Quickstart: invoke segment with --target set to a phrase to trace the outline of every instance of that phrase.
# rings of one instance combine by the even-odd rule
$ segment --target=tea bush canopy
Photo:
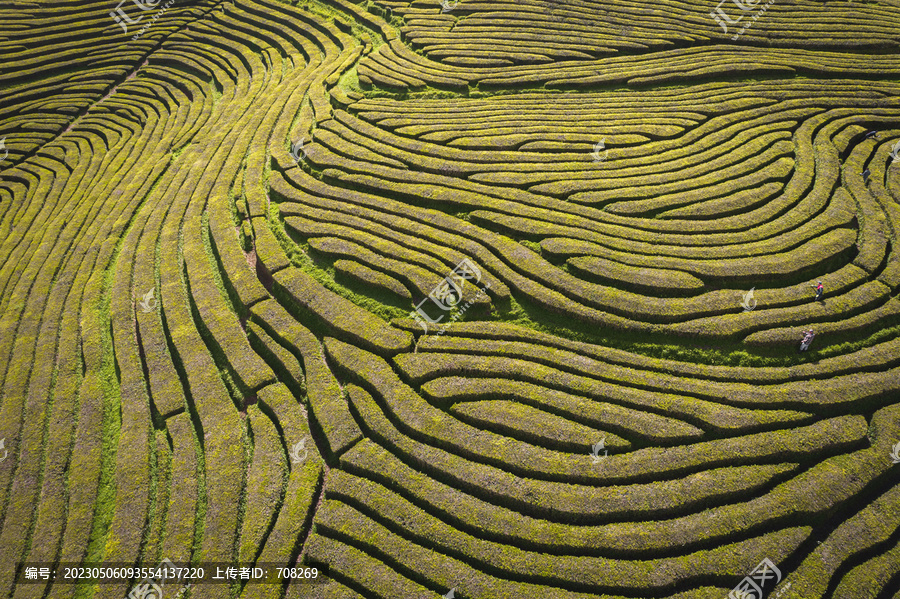
[[[594,0],[223,0],[37,3],[15,0],[0,11],[0,598],[493,599],[719,599],[750,591],[761,599],[900,598],[900,39],[900,9],[895,2],[823,3],[751,0],[617,3]],[[241,577],[214,582],[215,566],[268,569],[267,584]],[[141,570],[168,563],[205,569],[202,578],[158,577]],[[112,577],[64,580],[67,565],[120,568]],[[816,338],[800,351],[807,330]]]

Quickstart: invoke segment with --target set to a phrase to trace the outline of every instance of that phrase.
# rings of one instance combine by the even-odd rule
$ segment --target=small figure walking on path
[[[824,286],[821,280],[817,282],[819,283],[815,286],[816,294],[815,300],[818,301],[822,301],[824,293]]]
[[[800,351],[807,351],[815,335],[812,329],[806,333],[801,342]]]

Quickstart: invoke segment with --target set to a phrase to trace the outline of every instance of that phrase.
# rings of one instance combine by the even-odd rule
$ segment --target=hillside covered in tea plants
[[[453,599],[900,599],[900,5],[897,1],[707,0],[625,2],[621,0],[123,0],[12,1],[0,6],[0,599],[103,599]],[[168,562],[207,569],[202,581],[132,575],[63,580],[64,566],[152,567]],[[300,570],[270,583],[209,581],[213,564]],[[28,565],[49,567],[56,575],[26,577]]]

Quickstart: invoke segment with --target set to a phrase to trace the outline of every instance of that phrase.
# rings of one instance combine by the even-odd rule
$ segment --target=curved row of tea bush
[[[439,3],[391,3],[391,21],[378,5],[331,0],[294,5],[268,0],[239,0],[148,10],[127,37],[100,3],[0,9],[0,54],[4,59],[0,136],[11,148],[0,173],[0,451],[0,560],[157,564],[161,559],[328,566],[331,584],[246,585],[233,593],[249,598],[442,596],[454,587],[459,597],[722,597],[765,556],[784,569],[794,597],[890,595],[896,582],[897,518],[890,512],[900,359],[897,309],[900,176],[891,154],[898,135],[894,15],[872,7],[800,7],[814,41],[784,7],[774,4],[737,45],[727,40],[701,3],[663,7],[680,18],[664,19],[641,6],[600,8],[594,1],[482,5],[465,0],[442,12]],[[436,332],[409,315],[464,258],[481,272]],[[55,583],[25,587],[0,574],[0,596],[126,596],[135,581],[81,588]],[[808,326],[820,333],[810,354],[788,355]],[[217,599],[225,587],[199,584],[190,596]],[[825,280],[826,300],[814,303],[810,284]],[[759,304],[744,310],[752,286]],[[691,358],[749,366],[691,363]]]
[[[484,245],[486,228],[504,238],[541,243],[541,254],[552,262],[565,260],[570,272],[554,269],[530,252],[502,246],[500,259],[512,269],[497,271],[494,262],[484,262],[517,297],[592,324],[630,330],[640,329],[679,336],[698,335],[750,341],[793,324],[767,344],[772,347],[789,346],[804,326],[822,324],[833,345],[892,327],[893,317],[882,308],[891,291],[855,288],[878,270],[886,245],[882,242],[881,259],[867,223],[884,211],[875,201],[861,204],[869,218],[858,217],[860,203],[839,187],[840,152],[865,131],[846,107],[850,100],[822,95],[821,102],[830,110],[812,109],[809,102],[781,89],[781,102],[716,116],[699,127],[717,130],[729,122],[721,138],[727,141],[730,128],[740,132],[743,118],[758,118],[757,136],[746,138],[737,148],[748,151],[743,164],[752,171],[752,159],[774,149],[765,123],[793,123],[794,141],[795,166],[780,195],[771,183],[772,201],[748,214],[726,217],[744,230],[709,235],[707,223],[719,223],[722,219],[697,220],[695,234],[675,233],[671,226],[655,231],[661,221],[632,216],[615,224],[615,203],[598,210],[561,201],[538,192],[564,192],[549,182],[532,185],[527,192],[481,176],[523,157],[540,157],[530,175],[562,176],[558,167],[569,164],[570,153],[549,162],[547,153],[458,151],[460,166],[439,158],[438,146],[430,141],[410,142],[406,135],[421,136],[424,130],[407,130],[415,115],[392,118],[394,102],[363,101],[360,115],[378,121],[378,128],[339,111],[309,149],[308,163],[325,174],[325,180],[337,189],[365,190],[354,203],[397,211],[386,198],[401,194],[403,201],[448,212],[463,210],[477,227],[470,239]],[[308,239],[331,229],[326,223],[345,226],[349,218],[342,211],[315,212],[324,187],[298,172],[274,184],[284,214],[315,214],[322,224],[304,229]],[[486,100],[418,101],[411,104],[417,111],[445,114],[448,132],[463,107],[470,104],[486,115],[503,115],[502,104],[529,105],[526,99],[498,100],[491,113]],[[777,270],[789,289],[767,289],[765,306],[751,315],[739,315],[743,290]],[[827,277],[832,303],[812,304],[809,283]],[[642,175],[655,164],[611,169],[609,160],[600,169],[617,179]],[[696,137],[698,145],[722,154],[721,168],[731,165],[740,155],[715,145],[706,137]],[[407,227],[403,219],[381,216],[378,237],[398,237],[397,227]],[[635,286],[645,269],[671,271],[673,275]],[[578,178],[574,181],[613,189],[609,179]],[[687,170],[702,173],[716,163],[712,153],[705,162]],[[873,108],[870,116],[890,124],[889,111]],[[677,202],[708,202],[703,195],[693,198],[681,192]],[[397,263],[387,271],[383,265],[375,269],[397,279]],[[732,291],[705,292],[707,287],[732,286]],[[418,220],[434,223],[433,215],[424,210]],[[689,291],[677,280],[693,276]],[[616,274],[617,263],[635,272]],[[515,280],[524,269],[533,281]],[[867,272],[847,270],[850,260]],[[349,219],[356,227],[374,219]],[[684,294],[696,294],[691,299],[671,299]],[[382,255],[404,257],[384,249]],[[705,87],[719,94],[719,85]],[[660,184],[644,186],[657,192]],[[792,110],[794,121],[783,121]],[[673,157],[686,150],[671,149]],[[639,156],[623,160],[636,164]],[[541,292],[534,282],[551,290]],[[569,299],[582,306],[575,311]],[[684,229],[684,221],[670,222]],[[573,244],[579,249],[559,251]],[[857,322],[837,323],[855,317]]]
[[[65,18],[43,30],[60,48],[57,55],[39,52],[16,68],[20,97],[53,92],[59,81],[85,79],[84,86],[70,85],[71,94],[102,90],[61,112],[67,119],[44,141],[33,157],[23,145],[9,155],[14,166],[3,163],[2,228],[9,235],[2,247],[2,353],[8,357],[0,374],[4,411],[22,412],[6,421],[1,510],[4,560],[108,561],[154,565],[163,559],[293,563],[300,555],[322,481],[321,460],[301,400],[305,400],[304,362],[260,328],[248,340],[248,312],[271,299],[268,282],[254,267],[255,249],[237,214],[248,216],[261,189],[261,160],[269,144],[268,135],[253,136],[253,131],[270,131],[283,116],[287,92],[341,64],[357,49],[352,37],[280,3],[247,1],[212,10],[214,3],[149,13],[141,24],[152,24],[138,42],[124,42],[107,6],[95,4],[57,9],[86,24],[75,28]],[[39,593],[71,598],[74,585],[43,584]],[[309,457],[300,467],[287,460],[298,441],[305,440]],[[24,84],[23,73],[48,63],[58,70]],[[281,26],[305,22],[315,27],[297,38]],[[103,591],[125,596],[134,581],[121,581]],[[281,597],[280,587],[245,594],[249,597]],[[108,65],[90,80],[83,69],[99,61]],[[72,39],[100,40],[88,55]],[[12,597],[12,578],[3,576],[0,594]],[[215,588],[200,588],[192,595],[217,597]],[[140,78],[125,79],[132,67],[140,69]],[[309,55],[324,52],[310,69]],[[247,210],[231,212],[247,197]],[[258,103],[269,94],[283,101]],[[58,58],[68,52],[69,66]]]

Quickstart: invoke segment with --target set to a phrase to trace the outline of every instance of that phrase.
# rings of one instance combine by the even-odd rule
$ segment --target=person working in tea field
[[[812,329],[806,333],[801,342],[800,351],[807,351],[815,335]]]
[[[820,301],[823,299],[824,291],[824,286],[822,281],[818,281],[818,283],[815,287],[816,293],[815,301]]]

